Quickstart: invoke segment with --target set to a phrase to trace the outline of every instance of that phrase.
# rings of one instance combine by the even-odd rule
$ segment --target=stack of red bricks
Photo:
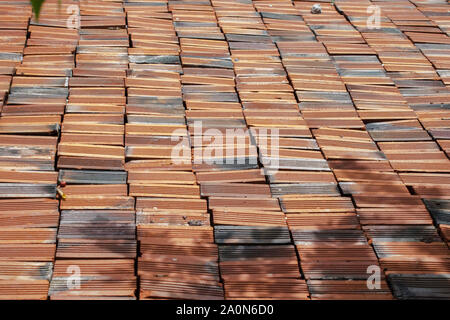
[[[159,0],[155,1],[63,0],[47,0],[37,21],[28,1],[0,0],[0,299],[382,299],[449,298],[450,178],[449,152],[450,52],[448,5],[445,1],[400,0],[390,1],[320,1],[321,13],[311,11],[316,2],[289,0]]]
[[[134,269],[136,249],[134,198],[128,196],[127,175],[124,169],[125,158],[124,137],[124,113],[126,101],[124,79],[128,66],[128,36],[125,26],[125,14],[121,3],[96,1],[66,2],[60,10],[80,13],[79,29],[65,29],[66,23],[78,24],[78,20],[59,16],[55,26],[68,32],[59,39],[69,51],[72,64],[66,82],[68,94],[58,147],[57,168],[59,172],[61,218],[59,225],[55,267],[49,293],[50,299],[135,299],[136,279]],[[43,24],[47,21],[45,7],[38,23]],[[69,40],[72,47],[66,47]],[[42,29],[49,29],[46,24]]]
[[[0,298],[5,299],[47,299],[52,272],[56,246],[56,236],[59,218],[58,203],[56,199],[57,173],[54,168],[60,123],[67,95],[66,74],[60,74],[64,68],[71,69],[70,54],[58,53],[47,54],[50,44],[45,42],[48,34],[41,32],[38,25],[31,25],[27,22],[31,16],[31,7],[26,3],[0,2],[0,102],[1,106],[0,130]],[[58,51],[54,45],[53,50]]]

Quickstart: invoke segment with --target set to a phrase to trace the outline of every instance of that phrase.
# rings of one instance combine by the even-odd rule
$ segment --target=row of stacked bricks
[[[427,81],[429,87],[426,91],[424,100],[415,101],[410,105],[415,111],[419,121],[443,152],[450,157],[450,123],[448,117],[448,105],[450,101],[450,63],[449,59],[450,53],[450,19],[448,15],[447,2],[445,1],[432,5],[418,1],[413,1],[417,7],[415,14],[420,14],[421,18],[413,21],[414,24],[419,25],[420,30],[416,28],[411,31],[422,31],[418,34],[406,34],[414,41],[421,52],[430,62],[439,76],[432,79],[438,81]],[[450,240],[450,183],[448,174],[433,175],[418,173],[419,179],[421,175],[434,180],[427,186],[410,184],[414,189],[416,193],[421,195],[435,222],[439,227],[441,235],[448,244]],[[415,83],[414,87],[420,87],[420,77]],[[408,31],[398,26],[403,32]],[[396,25],[399,23],[392,18]],[[404,90],[400,89],[403,95]]]
[[[357,115],[350,96],[336,68],[328,47],[339,47],[340,38],[330,37],[324,25],[329,24],[338,29],[344,29],[347,21],[335,11],[327,14],[325,10],[332,7],[324,5],[320,16],[309,13],[314,3],[308,2],[292,3],[288,1],[279,2],[255,1],[254,5],[261,14],[271,40],[279,51],[282,65],[287,74],[290,87],[286,87],[286,94],[290,94],[289,102],[297,113],[295,117],[280,117],[288,128],[285,143],[282,123],[276,125],[280,128],[279,171],[268,176],[273,196],[279,197],[298,253],[301,268],[312,299],[388,299],[392,296],[382,273],[377,286],[368,285],[367,280],[373,271],[380,268],[376,255],[360,225],[352,200],[339,184],[334,174],[336,168],[344,169],[349,160],[359,160],[343,148],[346,128],[362,128],[363,124]]]
[[[350,23],[340,33],[340,38],[320,38],[333,58],[336,68],[354,103],[356,114],[347,116],[355,121],[343,127],[337,125],[335,134],[325,133],[323,127],[316,130],[315,135],[330,164],[343,192],[352,196],[364,232],[373,247],[395,297],[400,299],[423,298],[446,298],[450,297],[449,284],[449,253],[444,230],[444,242],[439,234],[442,229],[435,228],[442,224],[442,217],[446,217],[445,205],[448,198],[448,180],[449,164],[447,156],[433,139],[445,136],[443,104],[448,103],[449,92],[430,62],[423,54],[409,33],[429,22],[409,1],[371,3],[371,2],[338,1],[335,6],[326,7],[326,25],[315,19],[307,20],[307,24],[319,34],[324,33],[331,35],[338,30],[329,24],[336,9],[343,13]],[[367,22],[369,18],[367,8],[375,4],[381,7],[381,28],[369,28]],[[346,157],[339,156],[332,150],[340,145],[346,148]],[[320,139],[320,135],[333,136],[338,142]],[[333,162],[333,158],[352,160],[352,162]],[[428,41],[428,36],[416,42]],[[438,38],[447,36],[441,33]],[[432,40],[438,35],[431,35]]]
[[[449,298],[449,235],[448,122],[445,117],[448,100],[448,28],[443,5],[417,1],[338,1],[322,4],[322,15],[311,14],[312,1],[136,1],[63,1],[61,6],[48,0],[39,21],[31,20],[31,8],[27,0],[14,5],[1,0],[0,38],[5,39],[0,56],[0,165],[0,298],[47,298],[58,299],[93,298],[135,298],[138,284],[140,299],[211,299],[268,298],[291,299],[357,298],[382,299],[397,298]],[[369,30],[367,9],[371,4],[382,7],[381,28]],[[81,29],[66,28],[74,10],[81,13]],[[139,243],[136,281],[135,207]],[[379,285],[367,285],[372,272],[381,276]]]
[[[448,58],[450,54],[450,18],[448,15],[448,2],[444,1],[431,5],[421,1],[412,1],[417,7],[418,11],[426,17],[413,22],[422,26],[421,33],[415,35],[417,39],[411,38],[414,42],[421,42],[415,45],[419,47],[422,53],[431,63],[436,70],[442,82],[438,81],[434,81],[432,85],[433,89],[428,89],[426,100],[413,105],[419,120],[422,125],[436,142],[444,153],[450,158],[450,125],[448,117],[448,104],[450,101],[450,62]],[[427,188],[423,186],[415,186],[416,193],[420,194],[432,216],[435,222],[439,227],[441,235],[448,244],[450,240],[450,182],[448,176],[440,175],[427,175],[424,177],[434,179],[433,183]],[[445,184],[440,181],[436,184],[436,178],[441,179],[447,177]],[[418,41],[417,36],[426,37]],[[431,105],[424,105],[424,102],[429,102]],[[436,193],[428,192],[436,189]],[[432,30],[434,34],[427,33]],[[433,92],[432,96],[429,92]]]
[[[420,154],[411,162],[401,164],[402,158],[388,158],[397,171],[410,171],[400,174],[403,181],[416,194],[422,198],[446,242],[449,240],[449,203],[450,191],[447,159],[449,154],[448,147],[450,136],[450,125],[448,119],[448,104],[450,100],[450,93],[447,73],[450,66],[448,59],[450,47],[449,29],[445,27],[441,18],[446,16],[444,2],[430,6],[417,1],[415,6],[407,2],[398,2],[396,6],[401,6],[407,17],[395,14],[391,5],[381,5],[383,16],[402,37],[408,39],[407,52],[393,60],[386,60],[380,55],[380,59],[408,105],[414,110],[416,116],[411,116],[417,128],[421,125],[428,133],[415,140],[421,143],[415,143],[416,149]],[[405,150],[411,149],[412,143],[403,143]],[[408,69],[408,62],[414,66],[414,70]]]
[[[129,32],[132,46],[129,50],[130,69],[126,82],[128,93],[127,107],[126,150],[129,191],[130,195],[136,197],[137,221],[137,231],[139,243],[138,271],[140,288],[140,299],[223,299],[223,289],[219,279],[218,251],[210,221],[206,200],[201,197],[193,166],[189,123],[195,115],[184,109],[193,101],[198,100],[205,105],[202,94],[189,89],[193,79],[204,71],[197,68],[202,59],[201,36],[210,32],[209,24],[210,12],[194,3],[175,1],[141,1],[127,4],[126,8]]]
[[[59,218],[58,202],[56,198],[57,176],[55,169],[55,155],[61,119],[68,91],[65,86],[66,76],[62,70],[72,68],[73,55],[55,53],[56,49],[50,42],[51,38],[37,24],[28,23],[32,13],[28,1],[9,2],[1,1],[0,6],[0,145],[0,299],[47,299],[47,295],[55,256],[57,230]],[[27,32],[32,33],[27,39]],[[47,52],[53,53],[48,57]]]
[[[209,167],[204,166],[196,175],[201,185],[202,196],[207,197],[214,224],[215,240],[219,247],[220,268],[226,299],[307,299],[309,295],[306,284],[300,273],[297,256],[287,224],[285,215],[282,211],[277,197],[272,196],[271,187],[266,178],[279,160],[278,154],[271,154],[272,147],[278,151],[277,129],[289,131],[289,122],[295,125],[300,119],[295,101],[279,58],[278,51],[272,42],[260,15],[250,1],[221,1],[211,0],[212,6],[221,32],[211,46],[215,43],[222,48],[223,66],[234,79],[226,88],[231,93],[219,93],[227,101],[202,112],[222,120],[205,119],[204,123],[211,128],[218,128],[209,132],[218,131],[214,143],[223,152],[224,160]],[[285,143],[292,145],[296,143],[287,139]],[[284,120],[273,119],[281,114]],[[309,131],[299,127],[296,131]],[[225,136],[219,140],[220,133]]]
[[[60,72],[63,78],[55,78],[52,83],[62,83],[64,92],[67,96],[67,105],[61,109],[64,113],[57,153],[57,164],[61,214],[57,238],[56,259],[49,292],[50,299],[135,299],[136,284],[135,267],[136,248],[134,198],[128,196],[127,173],[124,168],[125,160],[124,135],[125,91],[125,78],[128,67],[128,35],[125,26],[125,14],[121,3],[106,1],[64,1],[59,9],[55,1],[45,3],[36,30],[32,25],[30,40],[36,32],[46,37],[41,43],[52,46],[45,51],[52,55],[43,56],[42,61],[65,61],[54,68],[56,77]],[[67,24],[69,16],[64,13],[80,12],[80,29],[71,29]],[[54,6],[53,12],[48,11],[49,6]],[[47,65],[45,72],[52,70]]]

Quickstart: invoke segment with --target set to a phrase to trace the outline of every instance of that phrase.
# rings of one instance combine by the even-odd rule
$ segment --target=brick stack
[[[68,81],[69,95],[62,125],[61,138],[58,147],[58,165],[62,199],[60,204],[61,212],[55,268],[49,293],[50,299],[131,299],[135,298],[136,280],[134,272],[134,259],[136,255],[136,248],[134,198],[128,196],[127,174],[124,168],[125,153],[124,144],[124,125],[125,95],[124,80],[128,66],[128,36],[125,28],[125,14],[121,4],[107,1],[82,1],[78,3],[81,17],[81,26],[79,30],[70,30],[74,35],[76,47],[75,64],[72,77]],[[79,283],[75,279],[76,275],[80,277]]]
[[[138,262],[138,272],[140,279],[140,299],[219,299],[223,297],[223,290],[219,281],[218,258],[217,247],[214,243],[206,201],[200,198],[200,190],[192,170],[190,141],[188,135],[185,110],[183,103],[180,79],[181,68],[179,39],[185,31],[189,33],[191,20],[202,13],[193,5],[175,2],[168,7],[166,2],[140,2],[128,3],[126,7],[132,46],[129,50],[130,70],[126,83],[128,89],[126,138],[128,181],[130,188],[130,195],[137,197],[137,229],[140,246],[140,256]]]
[[[342,23],[342,19],[327,6],[322,6],[324,11],[319,20],[309,12],[313,3],[295,3],[295,7],[286,5],[284,16],[279,8],[271,9],[270,2],[261,2],[259,10],[275,14],[279,24],[284,20],[297,20],[295,26],[296,36],[288,33],[282,37],[279,30],[274,38],[281,54],[282,62],[297,96],[305,128],[310,138],[310,129],[324,127],[327,134],[308,140],[309,146],[289,155],[302,165],[281,168],[295,171],[279,171],[269,179],[276,181],[294,183],[298,181],[303,183],[295,184],[279,195],[283,209],[287,216],[287,221],[299,254],[301,267],[308,284],[312,299],[337,298],[343,299],[360,298],[388,298],[389,294],[384,282],[380,290],[370,291],[366,284],[368,266],[378,264],[374,253],[361,230],[350,198],[341,196],[335,179],[325,159],[344,158],[350,153],[340,149],[329,135],[334,131],[339,132],[344,128],[360,128],[362,124],[353,108],[352,101],[334,67],[333,62],[324,45],[316,41],[307,24],[319,27],[322,21],[336,20],[336,24]],[[274,24],[274,17],[264,17],[264,21],[269,29]],[[328,148],[320,150],[318,146],[319,137],[327,144]],[[339,47],[339,43],[328,44]],[[316,35],[318,39],[322,36]]]
[[[33,20],[29,1],[0,0],[0,271],[0,299],[290,299],[408,299],[449,298],[450,181],[449,177],[449,35],[448,4],[442,0],[353,1],[349,0],[320,1],[321,13],[311,13],[314,1],[268,0],[130,0],[63,0],[60,8],[57,0],[46,0],[39,21]],[[81,13],[81,27],[77,28],[77,12]]]
[[[443,33],[449,34],[448,8],[446,8],[447,2],[443,2],[431,5],[418,1],[413,1],[416,5],[418,10],[428,18],[422,22],[428,26],[427,28],[413,31],[427,32],[431,29],[437,39],[427,38],[426,43],[418,43],[416,45],[433,66],[441,79],[430,83],[432,84],[434,93],[433,97],[428,96],[418,104],[412,105],[422,125],[438,144],[433,144],[433,149],[435,154],[439,147],[449,158],[450,134],[450,127],[447,116],[448,112],[444,105],[449,102],[450,66],[446,58],[450,53],[450,43],[449,38],[444,36]],[[415,173],[402,175],[406,180],[410,177],[416,180],[414,184],[411,184],[415,192],[422,197],[436,224],[438,224],[442,236],[448,245],[450,237],[450,209],[449,204],[450,194],[449,185],[446,183],[447,177],[442,165],[438,173]],[[422,182],[417,181],[418,177],[429,180]]]
[[[365,82],[364,86],[348,85],[348,89],[372,139],[376,142],[383,155],[393,169],[377,170],[372,177],[368,177],[366,168],[364,177],[359,173],[359,179],[363,179],[372,186],[370,190],[356,190],[351,193],[357,206],[366,235],[370,238],[381,265],[387,275],[395,296],[402,299],[415,298],[441,298],[448,295],[448,282],[446,262],[449,258],[447,246],[439,236],[433,222],[420,198],[420,185],[413,186],[412,181],[418,181],[416,174],[431,178],[428,173],[441,173],[448,172],[448,160],[445,155],[422,126],[419,111],[431,108],[431,104],[445,102],[441,98],[440,89],[434,89],[443,85],[438,83],[439,77],[430,63],[413,43],[422,42],[414,32],[410,33],[411,27],[423,25],[426,19],[409,1],[400,1],[396,4],[372,2],[358,4],[362,10],[365,5],[376,4],[381,6],[382,12],[383,29],[369,29],[362,23],[366,17],[351,3],[343,2],[337,5],[355,25],[377,55],[373,57],[373,66],[393,82],[379,83],[378,78]],[[440,198],[438,190],[434,190],[432,195]],[[433,33],[427,34],[432,38],[435,30],[426,30]],[[412,187],[413,196],[406,187]],[[409,183],[404,180],[409,178],[413,178]],[[432,103],[424,107],[423,102]]]
[[[58,41],[53,24],[49,21],[47,28],[43,28],[32,22],[28,27],[28,20],[31,16],[31,7],[26,1],[17,3],[0,3],[0,32],[2,40],[0,59],[0,101],[1,107],[0,128],[0,294],[0,299],[46,299],[54,262],[59,212],[56,197],[57,173],[54,168],[58,132],[67,95],[66,76],[73,66],[71,50],[73,43],[70,39]],[[48,13],[56,8],[50,3]],[[27,27],[30,35],[27,40]],[[9,91],[8,99],[5,94]]]
[[[301,279],[296,255],[284,214],[275,195],[289,192],[289,186],[279,184],[269,185],[265,183],[270,170],[277,170],[279,165],[284,168],[303,166],[300,159],[302,152],[298,146],[304,145],[306,150],[311,143],[306,139],[294,139],[311,136],[299,114],[292,88],[289,84],[276,47],[270,37],[261,15],[250,2],[224,1],[212,1],[219,24],[227,39],[236,76],[236,86],[245,118],[245,124],[249,129],[252,139],[248,158],[249,164],[261,164],[261,171],[250,170],[217,174],[220,180],[234,182],[230,184],[224,184],[209,194],[209,205],[213,212],[216,236],[216,242],[220,244],[220,266],[227,299],[307,299],[308,293],[305,281]],[[314,157],[305,152],[305,162]],[[280,142],[284,147],[277,153],[271,151],[277,150]],[[259,163],[252,160],[256,155],[259,159]],[[257,155],[252,149],[258,147]]]

